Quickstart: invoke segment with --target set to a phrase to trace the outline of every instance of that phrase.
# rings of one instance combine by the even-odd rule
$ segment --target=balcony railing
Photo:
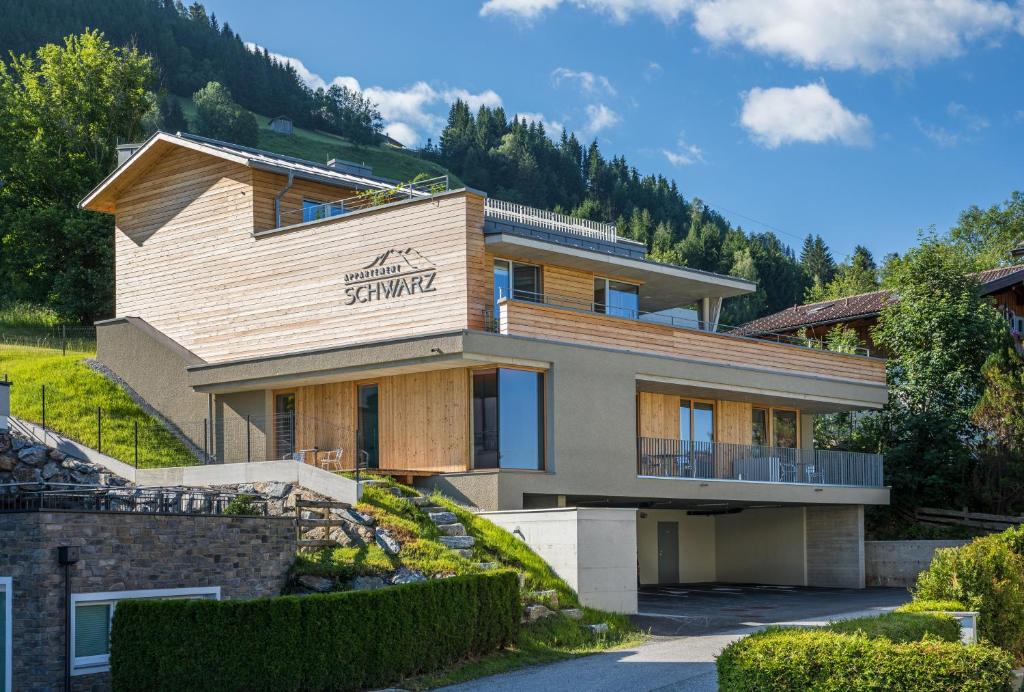
[[[401,184],[378,190],[366,190],[350,197],[317,205],[305,205],[301,208],[283,209],[279,213],[278,227],[282,227],[344,215],[354,211],[367,209],[404,200],[426,198],[449,191],[449,180],[447,175]]]
[[[618,238],[615,224],[603,223],[539,209],[520,204],[487,197],[485,211],[488,217],[537,227],[569,234],[595,238],[611,242],[617,242]]]
[[[638,437],[638,475],[642,477],[745,481],[769,483],[809,484],[823,486],[883,487],[883,455],[847,451],[792,448],[707,442],[662,438]]]

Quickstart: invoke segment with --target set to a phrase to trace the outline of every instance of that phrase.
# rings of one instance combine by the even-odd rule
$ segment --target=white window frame
[[[4,670],[0,671],[3,681],[2,690],[9,692],[13,691],[12,675],[13,659],[13,577],[0,577],[0,593],[3,599],[2,605],[5,615],[4,621],[5,625],[2,644],[5,650],[4,662],[5,662]]]
[[[78,605],[111,605],[109,616],[112,624],[114,614],[118,602],[123,600],[140,599],[209,598],[213,600],[221,600],[221,586],[193,587],[88,593],[71,594],[70,629],[68,636],[71,641],[72,675],[77,676],[109,671],[109,653],[92,656],[78,657],[75,652],[76,640],[76,610]]]

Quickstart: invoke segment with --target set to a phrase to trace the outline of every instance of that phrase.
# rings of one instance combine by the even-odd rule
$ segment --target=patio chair
[[[343,448],[338,448],[333,450],[329,450],[323,453],[323,457],[318,455],[316,465],[320,468],[327,471],[340,471],[344,470],[342,461],[343,457]]]

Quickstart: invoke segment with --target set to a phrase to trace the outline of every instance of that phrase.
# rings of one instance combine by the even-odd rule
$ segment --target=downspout
[[[287,182],[285,186],[275,197],[275,215],[276,223],[275,228],[281,228],[281,202],[285,194],[292,188],[294,180],[294,176],[293,172],[289,172],[287,178]]]

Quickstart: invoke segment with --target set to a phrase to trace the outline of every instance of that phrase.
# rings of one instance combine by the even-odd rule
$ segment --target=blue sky
[[[451,99],[457,96],[541,118],[551,127],[566,126],[589,140],[596,136],[605,155],[622,154],[643,173],[660,173],[676,180],[686,197],[699,197],[748,230],[774,229],[795,248],[806,233],[821,233],[839,260],[862,242],[880,256],[912,246],[921,228],[947,229],[965,206],[998,204],[1024,183],[1024,2],[987,0],[478,0],[280,3],[248,0],[207,0],[206,7],[248,40],[295,61],[309,83],[357,85],[380,104],[390,134],[414,146],[438,135]]]

